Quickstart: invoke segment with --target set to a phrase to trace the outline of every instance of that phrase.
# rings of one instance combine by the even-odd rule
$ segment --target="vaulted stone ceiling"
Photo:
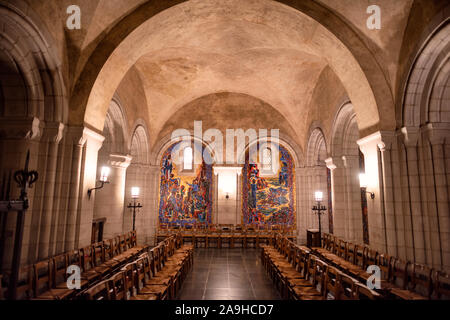
[[[280,112],[293,129],[294,140],[303,141],[308,128],[305,119],[309,112],[311,96],[323,69],[328,65],[338,73],[351,99],[364,105],[366,112],[359,115],[362,119],[363,127],[375,125],[379,118],[374,96],[370,94],[370,86],[359,65],[348,49],[326,29],[313,19],[287,6],[271,1],[190,1],[165,10],[147,21],[122,42],[115,51],[102,71],[106,79],[117,79],[107,83],[101,81],[96,89],[105,97],[104,101],[98,99],[98,93],[88,102],[100,109],[121,79],[117,76],[118,70],[126,71],[134,65],[140,73],[146,95],[152,136],[156,137],[173,114],[189,102],[206,95],[219,92],[243,93],[262,100]]]
[[[407,71],[408,54],[414,50],[410,44],[406,49],[403,38],[421,31],[434,12],[445,4],[445,0],[435,0],[432,4],[425,0],[378,0],[382,10],[382,30],[370,30],[366,27],[368,2],[364,1],[344,0],[193,0],[189,1],[175,0],[158,1],[136,0],[77,0],[82,12],[82,31],[65,31],[66,8],[73,3],[68,0],[55,1],[5,0],[19,4],[25,1],[30,7],[29,12],[37,12],[54,39],[56,51],[60,51],[65,80],[69,89],[69,124],[86,125],[101,132],[110,100],[118,92],[122,100],[130,104],[130,127],[138,117],[148,122],[152,145],[169,126],[173,126],[173,116],[181,109],[197,99],[219,93],[242,94],[268,104],[283,117],[291,137],[304,147],[310,126],[317,121],[330,124],[336,107],[347,96],[354,105],[361,134],[366,135],[378,130],[390,130],[396,126],[394,105],[403,98],[395,93]],[[415,20],[414,29],[407,24],[412,10],[423,18]]]

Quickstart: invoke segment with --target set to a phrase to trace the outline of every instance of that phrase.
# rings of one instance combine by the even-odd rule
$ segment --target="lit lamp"
[[[370,197],[372,200],[375,199],[375,193],[373,192],[368,192],[367,189],[368,184],[367,177],[365,173],[361,173],[359,176],[360,182],[360,187],[364,193],[366,193],[370,194]]]
[[[92,191],[101,189],[103,188],[105,184],[109,184],[108,178],[110,173],[110,168],[105,166],[103,168],[102,166],[100,178],[98,182],[100,182],[100,186],[93,188],[89,189],[88,192],[88,196],[90,200],[92,192]]]
[[[139,198],[140,194],[140,188],[138,187],[132,187],[131,190],[131,196],[133,200],[133,203],[131,203],[126,207],[133,210],[133,223],[132,230],[135,231],[135,225],[136,209],[138,209],[138,210],[143,207],[140,203],[137,203],[137,199]]]
[[[318,215],[319,225],[319,234],[321,240],[321,215],[325,214],[327,209],[325,206],[321,205],[321,203],[323,200],[323,192],[319,191],[316,191],[315,194],[315,200],[317,203],[317,205],[313,206],[312,210]]]

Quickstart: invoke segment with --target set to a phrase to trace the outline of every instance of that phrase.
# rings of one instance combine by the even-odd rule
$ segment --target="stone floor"
[[[231,249],[226,248],[222,249],[209,249],[199,248],[195,250],[194,266],[185,280],[181,290],[178,295],[178,300],[280,300],[280,296],[261,264],[260,254],[260,250],[254,249],[243,249],[239,248]]]

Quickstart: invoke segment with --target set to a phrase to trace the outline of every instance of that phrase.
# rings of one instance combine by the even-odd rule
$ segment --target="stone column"
[[[345,171],[344,164],[341,157],[332,157],[325,160],[327,168],[331,170],[332,197],[332,201],[334,222],[334,233],[337,237],[346,238],[346,225],[347,221],[346,198],[346,190]]]
[[[383,202],[386,221],[386,232],[387,254],[394,256],[398,256],[398,237],[404,238],[404,232],[403,225],[398,225],[396,217],[396,202],[400,199],[401,189],[394,186],[394,174],[392,162],[393,160],[392,151],[396,141],[396,133],[384,133],[383,140],[378,145],[381,155],[382,170],[381,174],[383,181],[382,185],[383,187],[382,193],[384,197],[384,202]]]
[[[237,182],[237,187],[236,206],[236,214],[235,225],[241,224],[242,220],[242,191],[243,193],[242,184],[242,180],[243,182],[242,175],[242,171],[238,172],[237,173],[237,178],[236,176]]]
[[[125,155],[120,155],[112,154],[109,158],[108,164],[111,168],[111,171],[109,179],[110,183],[106,185],[103,189],[94,191],[95,193],[95,201],[94,218],[107,218],[104,228],[104,239],[110,239],[123,233],[123,214],[125,194],[126,171],[131,162],[132,157]],[[101,170],[101,166],[99,166],[98,178]]]
[[[78,204],[76,219],[75,242],[74,248],[78,248],[86,246],[91,243],[92,223],[94,215],[95,193],[94,191],[90,200],[88,197],[88,189],[95,187],[97,179],[96,178],[98,152],[102,145],[104,140],[103,136],[87,128],[83,128],[83,139],[86,141],[83,149],[81,175],[80,182],[79,206]]]
[[[425,245],[424,221],[423,216],[422,197],[424,196],[421,192],[421,187],[419,167],[419,157],[418,142],[420,133],[418,128],[402,128],[403,138],[403,142],[405,146],[406,156],[407,191],[408,202],[406,205],[407,215],[410,219],[410,231],[412,235],[412,243],[408,244],[412,247],[414,253],[413,257],[413,261],[424,264],[426,264]]]
[[[346,155],[342,157],[345,175],[345,197],[347,217],[347,221],[345,230],[346,238],[350,241],[361,243],[363,242],[363,225],[361,207],[361,202],[359,174],[360,173],[359,162],[359,156]]]
[[[160,177],[160,170],[161,170],[160,166],[152,166],[148,166],[148,184],[147,191],[149,196],[148,200],[149,206],[149,213],[148,217],[149,225],[149,233],[146,239],[147,243],[153,243],[155,240],[156,231],[159,223],[159,197]]]
[[[296,168],[297,201],[296,211],[297,213],[297,225],[298,243],[304,245],[302,244],[306,244],[307,238],[307,232],[306,234],[307,226],[307,214],[311,213],[307,208],[308,201],[306,196],[307,182],[306,180],[307,168],[301,167],[303,168]]]
[[[368,216],[369,234],[370,246],[383,252],[387,251],[386,243],[385,220],[383,185],[382,186],[383,180],[381,169],[381,161],[379,153],[379,145],[383,140],[383,132],[378,132],[357,141],[364,155],[365,161],[365,172],[367,177],[368,183],[367,191],[375,193],[375,199],[371,200],[368,196]]]
[[[448,175],[450,171],[448,166],[450,163],[449,159],[448,148],[450,133],[450,128],[444,124],[430,124],[425,129],[426,140],[429,141],[431,148],[431,154],[426,159],[430,168],[431,175],[428,175],[429,181],[427,188],[429,193],[433,194],[432,186],[435,190],[433,198],[429,199],[429,206],[431,242],[431,246],[430,250],[432,255],[432,266],[439,269],[450,270],[450,211],[449,204],[450,194]]]
[[[55,227],[58,219],[56,204],[57,200],[55,197],[56,177],[59,144],[63,136],[64,125],[60,123],[47,123],[41,141],[42,148],[41,149],[40,160],[45,168],[41,174],[42,182],[43,186],[41,219],[38,224],[40,227],[38,251],[39,252],[38,256],[39,260],[47,259],[52,253],[53,243],[50,247],[51,230],[55,231]]]

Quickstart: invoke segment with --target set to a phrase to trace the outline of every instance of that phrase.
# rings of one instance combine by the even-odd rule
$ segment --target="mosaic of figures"
[[[168,149],[163,156],[161,166],[160,192],[159,205],[159,220],[160,224],[178,224],[182,225],[189,224],[211,224],[212,198],[212,166],[204,162],[200,165],[194,166],[192,171],[184,172],[172,160],[172,151],[178,151],[179,144],[175,144]],[[204,152],[199,150],[193,152]]]
[[[295,226],[295,196],[294,167],[292,157],[286,149],[281,146],[276,146],[279,150],[279,165],[276,171],[271,175],[262,177],[258,160],[255,164],[250,163],[249,159],[255,159],[254,155],[247,155],[243,173],[243,223],[249,224],[286,225],[291,226]],[[257,154],[260,154],[258,149]]]

